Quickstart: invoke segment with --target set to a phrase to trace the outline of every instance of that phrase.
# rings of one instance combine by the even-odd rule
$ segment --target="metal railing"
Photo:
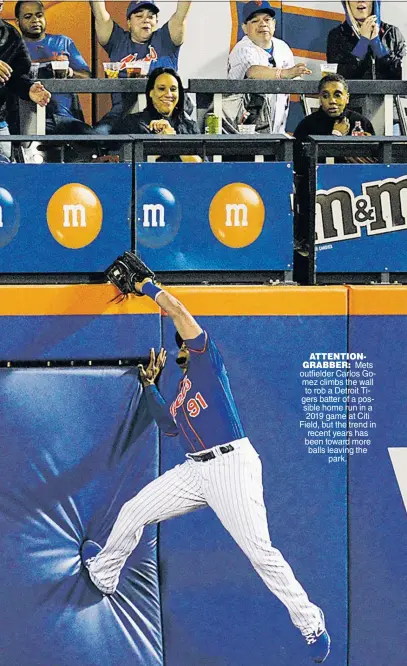
[[[222,95],[241,93],[274,93],[308,95],[317,95],[318,81],[297,79],[272,81],[254,80],[233,81],[224,79],[190,79],[185,87],[186,91],[196,95],[198,111],[206,109],[213,100],[214,106],[214,112],[220,116],[222,107]],[[348,80],[350,94],[365,96],[369,102],[363,111],[371,120],[376,122],[377,127],[383,126],[383,133],[392,135],[393,115],[393,95],[407,95],[407,81],[388,81]],[[116,93],[139,95],[145,93],[146,79],[123,79],[45,79],[41,81],[51,93],[87,93],[91,94]],[[37,106],[37,119],[36,126],[38,134],[45,134],[45,109]],[[32,103],[23,102],[23,106],[28,104],[34,109]]]
[[[206,134],[163,136],[140,134],[112,135],[40,135],[9,135],[6,140],[17,145],[21,145],[33,142],[37,142],[44,146],[48,144],[60,147],[61,153],[61,161],[64,162],[64,152],[68,145],[87,145],[96,149],[102,146],[109,150],[117,152],[122,161],[131,162],[140,162],[147,161],[149,155],[168,157],[173,157],[181,155],[199,155],[204,159],[208,157],[225,156],[243,156],[252,157],[257,161],[256,157],[272,156],[275,161],[291,162],[293,158],[293,139],[285,135],[243,135],[239,134],[227,135],[214,135]]]

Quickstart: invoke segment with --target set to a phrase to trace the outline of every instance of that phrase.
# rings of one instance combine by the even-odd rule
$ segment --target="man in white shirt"
[[[312,73],[305,63],[295,64],[293,54],[289,46],[283,41],[274,37],[276,23],[274,18],[275,12],[268,2],[251,1],[246,3],[243,8],[243,19],[242,28],[245,35],[235,46],[229,55],[227,78],[236,80],[253,79],[273,80],[280,79],[290,79]],[[273,133],[279,133],[284,132],[289,109],[289,95],[279,94],[264,94],[265,102],[263,114],[269,125],[268,132]]]

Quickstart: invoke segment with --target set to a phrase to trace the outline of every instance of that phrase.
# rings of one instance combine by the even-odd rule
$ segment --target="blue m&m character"
[[[168,188],[158,185],[145,185],[138,191],[137,208],[137,241],[142,245],[149,248],[160,248],[165,246],[172,242],[179,231],[181,218],[181,208],[172,192]]]
[[[17,233],[19,228],[19,207],[8,190],[4,188],[0,187],[0,248],[4,247],[10,243],[13,240]]]

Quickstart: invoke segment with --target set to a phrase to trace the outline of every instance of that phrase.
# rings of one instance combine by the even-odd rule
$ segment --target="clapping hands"
[[[360,28],[360,35],[364,37],[370,41],[375,38],[379,35],[379,24],[376,15],[371,15],[365,19]]]

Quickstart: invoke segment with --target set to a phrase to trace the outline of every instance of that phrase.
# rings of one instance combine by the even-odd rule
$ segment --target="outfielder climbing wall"
[[[224,289],[212,287],[197,290],[192,297],[187,287],[176,292],[216,340],[224,358],[245,430],[262,459],[264,493],[272,543],[284,554],[312,601],[323,608],[335,647],[332,666],[346,665],[347,621],[347,592],[346,465],[329,465],[323,457],[308,455],[303,432],[300,428],[302,387],[300,376],[302,365],[314,350],[346,352],[346,290],[341,288],[311,290],[307,289]],[[167,666],[191,665],[218,666],[304,666],[309,662],[304,641],[292,625],[286,610],[268,590],[239,549],[211,511],[206,509],[160,526],[160,562],[164,627],[164,644]],[[170,438],[164,439],[162,449],[163,469],[172,466],[180,458]],[[172,323],[164,319],[164,346],[176,354]],[[173,373],[166,373],[164,391],[171,394],[175,387],[170,385]]]
[[[0,483],[1,601],[0,664],[10,666],[92,666],[99,664],[138,666],[301,666],[309,663],[303,641],[291,624],[284,607],[271,595],[211,511],[206,509],[146,530],[138,548],[124,568],[117,595],[105,600],[91,587],[80,565],[79,546],[86,536],[103,544],[122,504],[150,480],[184,458],[174,439],[160,438],[146,411],[135,371],[117,360],[147,358],[150,347],[166,346],[169,355],[161,386],[165,396],[172,396],[179,375],[172,326],[148,299],[130,299],[120,304],[109,303],[115,292],[111,286],[0,287],[0,362],[0,433],[2,474]],[[393,666],[404,666],[406,578],[403,569],[407,551],[406,535],[405,391],[407,367],[401,341],[405,338],[407,292],[405,288],[185,287],[175,291],[215,338],[224,357],[244,426],[263,462],[264,492],[272,541],[283,553],[312,600],[324,609],[332,642],[331,666],[383,666],[389,656]],[[326,427],[308,424],[306,405],[324,404],[322,398],[330,395],[317,363],[348,361],[318,361],[316,355],[362,353],[374,366],[374,383],[364,385],[376,403],[377,432],[371,429],[369,451],[360,455],[323,453],[328,435],[316,434]],[[91,359],[109,363],[105,366],[70,367],[70,362]],[[335,385],[331,395],[342,398],[341,386]],[[33,367],[16,367],[16,361],[33,362]],[[308,395],[317,402],[303,402]]]

